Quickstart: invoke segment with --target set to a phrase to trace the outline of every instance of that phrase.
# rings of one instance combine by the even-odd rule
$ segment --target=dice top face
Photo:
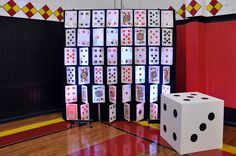
[[[201,103],[205,103],[217,101],[223,101],[223,100],[207,95],[197,92],[189,92],[185,93],[175,93],[162,95],[165,96],[168,98],[181,104],[190,104]]]

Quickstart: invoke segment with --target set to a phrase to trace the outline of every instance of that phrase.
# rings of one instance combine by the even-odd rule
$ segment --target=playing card
[[[92,64],[95,65],[104,65],[104,48],[102,47],[93,47],[92,52],[93,57],[92,58]]]
[[[76,28],[77,26],[77,11],[65,11],[65,28]]]
[[[121,27],[132,27],[133,25],[133,10],[121,10]]]
[[[102,28],[98,28],[100,29],[93,29],[93,46],[103,46],[104,44],[104,29]]]
[[[81,112],[80,116],[81,114],[81,120],[89,120],[90,119],[89,108],[89,104],[87,103],[88,104],[84,104],[80,105],[80,114]]]
[[[141,64],[145,65],[146,63],[146,47],[135,47],[135,64]]]
[[[158,104],[152,103],[150,103],[150,119],[153,120],[157,120],[158,118]]]
[[[77,38],[78,36],[77,45],[78,46],[90,46],[90,30],[88,29],[78,29],[78,33]]]
[[[132,41],[132,37],[133,31],[132,33],[132,28],[121,28],[121,45],[132,45],[133,39]]]
[[[103,66],[94,66],[94,83],[97,84],[103,84]]]
[[[121,64],[124,65],[132,64],[132,47],[121,47]]]
[[[78,119],[77,104],[66,104],[66,120],[78,120]]]
[[[163,84],[169,84],[170,82],[170,66],[163,66]]]
[[[109,85],[109,102],[114,103],[115,105],[116,101],[117,91],[117,87],[113,85]]]
[[[66,67],[67,79],[67,84],[75,84],[75,67]]]
[[[88,67],[78,67],[78,74],[79,80],[79,84],[89,84],[90,82],[90,68]]]
[[[89,28],[90,26],[90,21],[91,15],[90,11],[88,11],[82,10],[84,11],[79,11],[79,12],[78,27],[81,28]]]
[[[145,85],[136,85],[136,90],[135,88],[136,92],[136,101],[139,102],[145,102]]]
[[[106,31],[106,45],[109,46],[118,46],[118,29],[112,28],[107,28]]]
[[[166,11],[161,11],[161,27],[169,27],[167,28],[173,27],[173,18],[174,14],[172,10],[164,10]]]
[[[162,31],[162,46],[172,46],[173,44],[173,30],[171,29],[167,29],[163,28]]]
[[[123,103],[128,102],[132,101],[131,100],[131,85],[122,85],[122,101]]]
[[[65,87],[65,102],[68,103],[77,102],[77,86],[75,85],[68,85],[66,86]]]
[[[158,46],[160,45],[160,28],[149,28],[148,31],[148,45],[153,46],[153,45]]]
[[[137,84],[141,83],[145,83],[145,66],[135,66],[135,83]]]
[[[150,85],[150,101],[149,99],[150,103],[158,101],[158,85],[156,84],[152,84],[154,85]]]
[[[144,103],[139,103],[141,104],[137,104],[136,107],[136,121],[139,121],[144,119]]]
[[[148,26],[151,27],[160,27],[160,10],[148,10]]]
[[[116,66],[114,67],[107,67],[107,84],[117,84],[117,67]]]
[[[173,63],[173,48],[171,47],[162,47],[161,52],[161,64],[164,65],[172,65]]]
[[[105,86],[103,85],[94,85],[92,86],[93,92],[93,103],[105,103]]]
[[[89,49],[87,48],[79,48],[79,53],[80,59],[79,63],[80,61],[80,65],[89,65]]]
[[[158,66],[149,66],[149,83],[159,83],[160,77],[160,67]]]
[[[168,85],[162,85],[162,94],[170,94],[171,90],[171,87]]]
[[[137,46],[142,45],[146,45],[146,29],[144,28],[135,28],[135,45],[139,45]]]
[[[107,50],[107,65],[117,65],[117,47],[108,47]]]
[[[134,10],[134,26],[137,27],[146,27],[146,10]]]
[[[104,27],[105,25],[105,11],[103,10],[93,10],[93,16],[92,18],[93,24],[92,23],[93,27]]]
[[[116,120],[116,104],[111,104],[113,105],[109,105],[109,123],[110,123]]]
[[[130,104],[126,103],[124,103],[124,118],[128,121],[130,121]]]
[[[121,83],[132,83],[132,66],[121,66]]]
[[[149,65],[155,65],[159,64],[159,47],[149,47]]]
[[[76,30],[74,29],[67,29],[65,30],[66,42],[66,47],[69,47],[76,46]]]
[[[87,103],[88,103],[88,87],[84,85],[81,85],[81,92],[82,102]]]
[[[118,27],[119,21],[118,22],[119,18],[119,10],[107,10],[106,26],[109,27]]]
[[[75,48],[64,48],[64,65],[67,65],[65,66],[70,65],[77,65],[77,49]]]

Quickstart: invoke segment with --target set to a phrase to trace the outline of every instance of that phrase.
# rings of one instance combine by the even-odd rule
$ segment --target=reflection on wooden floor
[[[143,124],[131,123],[120,121],[122,122],[115,122],[111,124],[97,122],[93,124],[93,128],[90,128],[88,125],[71,128],[55,133],[8,146],[0,149],[0,155],[6,156],[23,155],[25,156],[30,155],[67,155],[71,156],[80,155],[106,155],[119,156],[126,155],[130,156],[139,155],[148,155],[171,156],[179,155],[159,136],[159,126],[148,127]],[[236,128],[225,126],[224,131],[224,142],[225,146],[224,150],[219,149],[191,154],[188,155],[192,156],[206,156],[210,155],[219,156],[231,156],[236,155]],[[29,125],[38,122],[43,122],[49,120],[54,120],[60,116],[54,114],[52,115],[19,121],[0,125],[1,132],[16,128],[16,127]],[[30,130],[22,133],[26,136],[32,132]],[[0,137],[0,142],[3,141]]]

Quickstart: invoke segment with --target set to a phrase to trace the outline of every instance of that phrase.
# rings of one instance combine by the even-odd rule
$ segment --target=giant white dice
[[[191,153],[201,151],[214,149],[222,147],[223,139],[223,117],[224,101],[220,99],[209,96],[201,93],[195,92],[190,92],[188,93],[183,93],[163,94],[161,97],[161,137],[163,137],[178,153],[183,154]]]

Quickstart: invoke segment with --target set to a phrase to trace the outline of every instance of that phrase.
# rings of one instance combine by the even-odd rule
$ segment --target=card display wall
[[[67,120],[75,120],[79,119],[83,120],[92,119],[112,122],[116,120],[138,121],[144,119],[158,119],[159,113],[158,109],[160,101],[160,94],[166,94],[175,91],[175,26],[174,11],[170,10],[161,10],[157,9],[147,10],[142,9],[138,10],[129,9],[121,10],[69,10],[65,11],[65,38],[64,59],[66,83],[65,88],[65,97]]]

